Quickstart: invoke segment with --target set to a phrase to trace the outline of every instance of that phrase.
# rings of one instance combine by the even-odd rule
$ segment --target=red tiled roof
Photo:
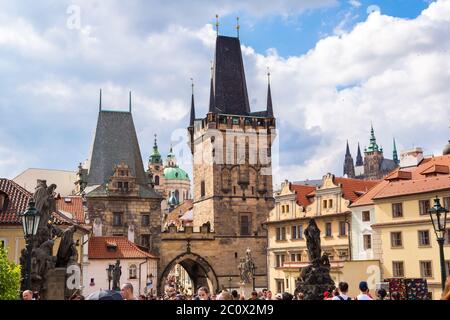
[[[392,181],[393,180],[408,180],[412,179],[412,174],[410,171],[406,171],[398,169],[396,170],[395,170],[384,178],[384,180]]]
[[[3,178],[0,178],[0,191],[6,194],[8,198],[8,205],[6,211],[2,211],[1,212],[2,208],[0,208],[0,224],[21,224],[21,219],[19,216],[20,213],[24,212],[27,208],[29,200],[32,196],[32,194],[22,187],[16,183],[11,180]]]
[[[135,259],[144,258],[157,259],[159,258],[140,249],[137,245],[130,241],[125,237],[104,236],[102,237],[91,237],[88,242],[88,255],[89,259]],[[108,246],[115,247],[115,250],[108,250]]]
[[[68,197],[63,197],[61,198],[56,200],[56,204],[57,210],[62,211],[64,211],[72,214],[74,220],[79,223],[83,223],[85,222],[85,218],[83,206],[83,201],[81,197],[79,196],[72,196]]]
[[[443,156],[424,158],[418,166],[398,169],[388,176],[398,175],[397,171],[401,171],[410,172],[411,176],[411,180],[390,181],[386,180],[382,182],[360,198],[351,207],[373,204],[373,199],[378,199],[403,195],[430,192],[436,190],[443,190],[450,189],[450,175],[441,173],[446,170],[442,167],[450,167],[450,155],[445,155]],[[441,174],[437,176],[424,178],[423,173],[438,169]]]
[[[296,200],[297,204],[304,207],[308,206],[311,202],[308,197],[308,194],[315,190],[315,186],[306,185],[294,184],[291,183],[289,186],[291,191],[294,191],[296,194]]]
[[[344,198],[353,202],[361,196],[361,194],[367,193],[367,192],[381,181],[374,180],[365,180],[346,178],[339,177],[335,177],[334,182],[342,185],[343,195]]]
[[[403,195],[408,195],[412,194],[423,193],[440,190],[450,190],[450,175],[446,175],[442,176],[430,177],[424,179],[416,180],[412,180],[393,182],[389,183],[372,198],[374,199],[379,199],[398,196]]]

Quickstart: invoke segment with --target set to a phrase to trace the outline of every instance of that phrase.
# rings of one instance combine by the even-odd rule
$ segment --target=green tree
[[[0,300],[17,300],[19,297],[20,286],[21,276],[21,266],[9,261],[7,257],[7,253],[5,249],[0,246]]]

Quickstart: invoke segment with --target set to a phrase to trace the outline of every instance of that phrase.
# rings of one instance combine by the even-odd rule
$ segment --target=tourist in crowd
[[[450,300],[450,276],[448,276],[446,280],[444,289],[442,295],[441,300]]]
[[[267,294],[268,288],[267,290],[266,288],[262,290],[262,295],[261,299],[263,300],[267,300]]]
[[[23,290],[22,296],[23,300],[33,300],[33,292],[30,290],[25,290],[24,292]]]
[[[200,287],[197,292],[199,300],[210,300],[209,292],[208,288],[203,286],[204,287]]]
[[[382,288],[377,291],[377,296],[379,300],[385,300],[385,299],[387,295],[387,293],[385,289]]]
[[[255,291],[254,290],[251,294],[251,297],[247,300],[258,300],[258,293]]]
[[[293,300],[293,295],[287,292],[284,292],[282,295],[282,300]]]
[[[322,300],[332,300],[332,295],[330,291],[325,291],[323,294],[324,299]]]
[[[359,285],[360,292],[361,292],[357,297],[356,299],[359,300],[373,300],[373,299],[369,294],[369,290],[368,285],[366,281],[361,281]]]
[[[282,294],[281,293],[277,293],[275,296],[275,300],[282,300]]]
[[[233,297],[231,293],[226,290],[224,290],[218,295],[216,300],[233,300]]]
[[[351,298],[347,295],[348,291],[348,283],[344,282],[340,282],[338,285],[339,293],[337,296],[333,297],[333,300],[351,300]]]
[[[147,297],[144,295],[139,295],[138,301],[139,300],[147,300]]]
[[[121,292],[120,292],[124,300],[137,300],[137,299],[134,295],[133,291],[133,287],[131,283],[124,283],[121,288]]]
[[[266,298],[264,299],[269,300],[273,300],[272,293],[269,289],[266,293]]]
[[[234,301],[235,300],[239,300],[239,295],[237,291],[238,290],[232,290],[231,294]]]
[[[392,292],[390,296],[391,296],[391,300],[400,300],[400,296],[399,292],[393,291],[395,292]]]
[[[304,300],[304,294],[300,292],[297,294],[297,300]]]

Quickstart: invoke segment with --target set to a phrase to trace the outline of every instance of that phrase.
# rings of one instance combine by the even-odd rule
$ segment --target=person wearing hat
[[[360,292],[361,292],[357,297],[356,299],[359,300],[373,300],[370,296],[369,294],[369,290],[368,285],[366,281],[361,281],[359,285]]]

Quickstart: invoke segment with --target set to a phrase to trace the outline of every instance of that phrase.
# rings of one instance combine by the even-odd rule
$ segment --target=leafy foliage
[[[21,266],[9,261],[8,259],[6,250],[0,246],[0,300],[17,300],[19,297],[20,286],[21,276]]]

